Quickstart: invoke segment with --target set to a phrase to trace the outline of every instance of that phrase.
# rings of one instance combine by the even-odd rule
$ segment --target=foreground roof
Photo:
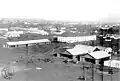
[[[90,55],[96,59],[99,59],[111,56],[111,55],[107,53],[109,52],[102,51],[97,51],[89,53]]]

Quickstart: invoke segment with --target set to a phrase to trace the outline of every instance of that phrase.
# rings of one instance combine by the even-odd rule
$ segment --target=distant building
[[[57,28],[50,28],[49,30],[53,31],[57,31]]]
[[[111,27],[101,27],[98,32],[100,34],[98,35],[106,36],[108,34],[119,34],[120,33],[119,29]]]
[[[93,36],[83,36],[71,37],[58,37],[58,41],[70,43],[79,42],[88,41],[92,40],[96,40],[96,35],[91,35]]]
[[[43,30],[30,30],[26,32],[30,33],[34,33],[44,35],[49,35],[49,33]]]
[[[112,48],[112,49],[114,53],[115,54],[119,54],[120,52],[119,51],[120,47],[119,49],[120,41],[120,34],[119,36],[120,32],[120,29],[116,27],[101,27],[98,32],[97,39],[98,46],[99,45],[104,47],[108,47]]]
[[[120,47],[119,49],[120,43],[120,36],[118,35],[110,35],[108,36],[107,34],[106,36],[102,37],[104,36],[97,36],[97,39],[98,45],[105,47],[108,47],[113,48],[111,49],[115,52],[117,52],[117,54],[118,54]]]
[[[30,28],[27,30],[33,30],[31,31],[35,30],[38,30],[38,28]]]
[[[0,31],[8,31],[8,28],[0,28]]]
[[[4,36],[7,37],[20,37],[20,34],[23,34],[23,31],[11,31],[7,32]]]
[[[52,31],[51,34],[55,34],[60,35],[64,33],[66,31],[63,30],[59,30],[61,31]]]
[[[40,39],[36,40],[30,40],[22,41],[18,41],[6,42],[4,45],[5,48],[16,47],[22,46],[26,46],[26,45],[30,46],[37,43],[46,43],[51,42],[47,39]]]

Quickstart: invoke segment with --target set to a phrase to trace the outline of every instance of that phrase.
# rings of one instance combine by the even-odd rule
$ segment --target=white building
[[[94,63],[99,64],[102,58],[102,62],[103,61],[110,58],[110,54],[107,53],[107,52],[100,50],[98,50],[97,52],[96,47],[89,46],[85,45],[76,45],[75,47],[71,49],[69,49],[65,50],[69,53],[71,53],[69,54],[73,56],[73,59],[78,59],[78,61],[85,61],[86,59],[87,62],[91,61],[92,62],[96,62]]]
[[[110,57],[111,55],[104,51],[96,51],[94,52],[88,53],[96,59],[99,59],[107,57]]]
[[[57,31],[57,28],[50,28],[49,30],[53,31]]]
[[[3,36],[8,37],[19,37],[21,33],[22,35],[23,33],[23,31],[10,31],[8,32]]]
[[[37,30],[39,29],[37,28],[29,28],[28,30],[32,31]]]
[[[60,32],[55,31],[51,33],[54,34],[60,35],[64,33],[66,31],[62,30],[58,31]]]
[[[67,27],[62,27],[61,30],[65,30],[66,28]]]
[[[96,40],[96,35],[91,35],[93,36],[83,36],[71,37],[58,37],[58,41],[70,43],[77,42],[88,41],[92,40]]]
[[[8,48],[12,46],[17,47],[20,45],[27,45],[27,43],[29,47],[30,46],[33,44],[38,43],[46,43],[51,42],[47,39],[40,39],[36,40],[30,40],[22,41],[18,41],[6,42],[4,45],[5,48]]]
[[[0,28],[0,31],[8,31],[8,28]]]
[[[44,35],[49,35],[49,33],[43,30],[29,30],[28,33],[34,33]]]
[[[116,68],[120,68],[120,61],[118,60],[109,60],[104,62],[104,66],[107,66]]]

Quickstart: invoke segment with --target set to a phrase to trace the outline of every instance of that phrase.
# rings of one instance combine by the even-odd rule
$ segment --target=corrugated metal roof
[[[8,45],[16,45],[29,44],[36,43],[47,42],[51,42],[47,39],[41,39],[37,40],[33,40],[21,41],[8,42],[5,43]]]

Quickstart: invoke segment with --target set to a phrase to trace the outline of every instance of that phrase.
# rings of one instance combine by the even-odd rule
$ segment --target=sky
[[[117,18],[117,22],[120,18],[120,12],[119,8],[120,8],[119,2],[120,2],[119,0],[0,0],[0,18],[37,18],[41,19],[56,20],[61,20],[78,21],[93,21],[108,20],[115,20],[114,17],[114,15],[116,19]],[[116,15],[117,13],[117,16]]]

